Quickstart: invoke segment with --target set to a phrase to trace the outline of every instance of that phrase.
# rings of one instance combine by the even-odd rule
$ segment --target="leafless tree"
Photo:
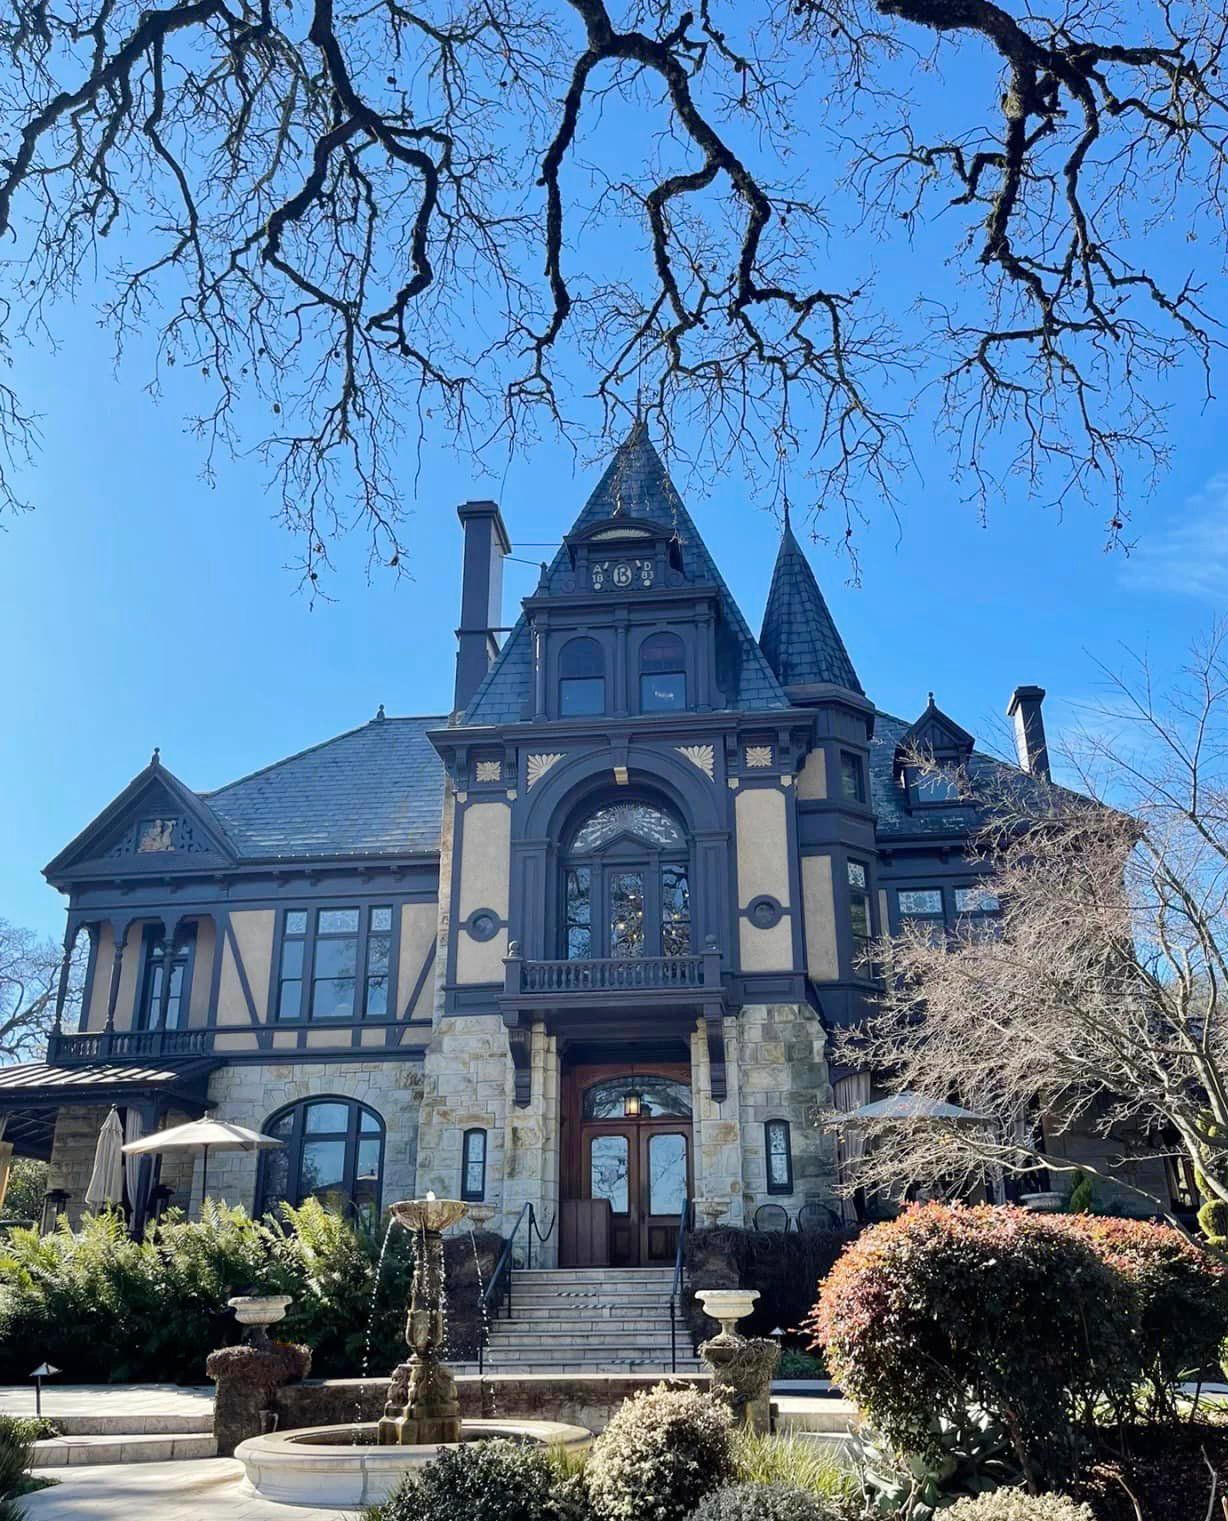
[[[1222,625],[1199,647],[1178,680],[1162,689],[1142,660],[1125,676],[1111,676],[1113,700],[1076,741],[1082,796],[1020,777],[979,785],[989,819],[979,845],[993,871],[986,885],[1001,898],[1000,922],[944,938],[911,927],[880,947],[885,981],[879,1011],[864,1034],[846,1040],[845,1055],[885,1073],[891,1089],[957,1102],[989,1124],[924,1121],[872,1125],[858,1182],[870,1188],[913,1183],[957,1187],[1000,1171],[1025,1176],[1039,1168],[1097,1170],[1064,1151],[1064,1135],[1077,1128],[1109,1137],[1120,1156],[1184,1156],[1202,1174],[1213,1197],[1228,1198],[1228,628]],[[1050,1116],[1042,1137],[1030,1120],[1038,1106]]]
[[[53,1025],[64,952],[61,945],[0,918],[0,1065],[38,1056]],[[70,965],[65,1007],[69,1016],[79,1007],[84,977],[83,954],[75,954]]]
[[[404,488],[394,455],[401,433],[450,435],[476,454],[549,426],[573,436],[588,395],[609,428],[642,396],[666,437],[685,420],[716,461],[739,449],[771,498],[802,489],[854,516],[898,489],[913,414],[951,430],[958,477],[975,496],[1020,476],[1051,499],[1082,490],[1109,503],[1109,535],[1119,535],[1125,472],[1162,463],[1165,387],[1190,358],[1211,377],[1216,324],[1183,237],[1220,244],[1228,114],[1219,75],[1228,21],[1204,0],[798,0],[770,3],[570,0],[224,0],[14,0],[0,23],[0,231],[7,237],[1,312],[11,365],[19,338],[49,341],[58,308],[102,289],[101,319],[122,348],[146,326],[156,335],[156,391],[172,366],[195,371],[207,398],[192,421],[208,452],[255,442],[280,480],[282,516],[301,541],[305,575],[318,577],[336,531],[363,526],[376,561],[401,562]],[[873,289],[880,248],[916,238],[916,274],[885,301]],[[0,426],[11,453],[29,446],[34,424],[16,384],[0,389]]]

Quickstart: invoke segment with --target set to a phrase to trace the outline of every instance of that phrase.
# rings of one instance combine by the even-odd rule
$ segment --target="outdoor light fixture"
[[[642,1114],[642,1096],[636,1092],[631,1092],[626,1094],[624,1101],[624,1117],[630,1119],[639,1119]]]
[[[35,1382],[36,1418],[42,1418],[41,1404],[42,1382],[43,1378],[58,1374],[61,1370],[48,1362],[44,1362],[29,1375]]]

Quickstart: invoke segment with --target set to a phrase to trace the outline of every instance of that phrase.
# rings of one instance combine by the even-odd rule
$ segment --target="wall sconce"
[[[642,1096],[634,1091],[625,1095],[624,1104],[624,1117],[630,1119],[639,1119],[642,1114]]]

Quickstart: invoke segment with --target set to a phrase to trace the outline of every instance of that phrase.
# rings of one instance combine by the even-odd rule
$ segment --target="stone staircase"
[[[513,1274],[510,1293],[510,1318],[505,1318],[507,1304],[491,1324],[485,1359],[487,1373],[551,1373],[609,1374],[616,1373],[668,1373],[671,1369],[670,1298],[674,1277],[673,1268],[516,1270]],[[677,1372],[701,1371],[680,1309],[677,1331]]]

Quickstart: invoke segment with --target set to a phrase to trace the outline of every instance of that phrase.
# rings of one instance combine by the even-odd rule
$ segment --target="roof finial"
[[[931,690],[928,694],[928,702],[930,706],[935,706],[935,693]]]
[[[783,510],[784,522],[784,532],[788,533],[791,532],[791,521],[790,502],[787,494],[784,499],[784,506]]]
[[[377,721],[381,722],[385,720],[385,706],[381,702],[378,706],[374,721]]]
[[[160,747],[155,746],[152,752],[151,758],[149,763],[150,767],[156,767],[160,765]]]

